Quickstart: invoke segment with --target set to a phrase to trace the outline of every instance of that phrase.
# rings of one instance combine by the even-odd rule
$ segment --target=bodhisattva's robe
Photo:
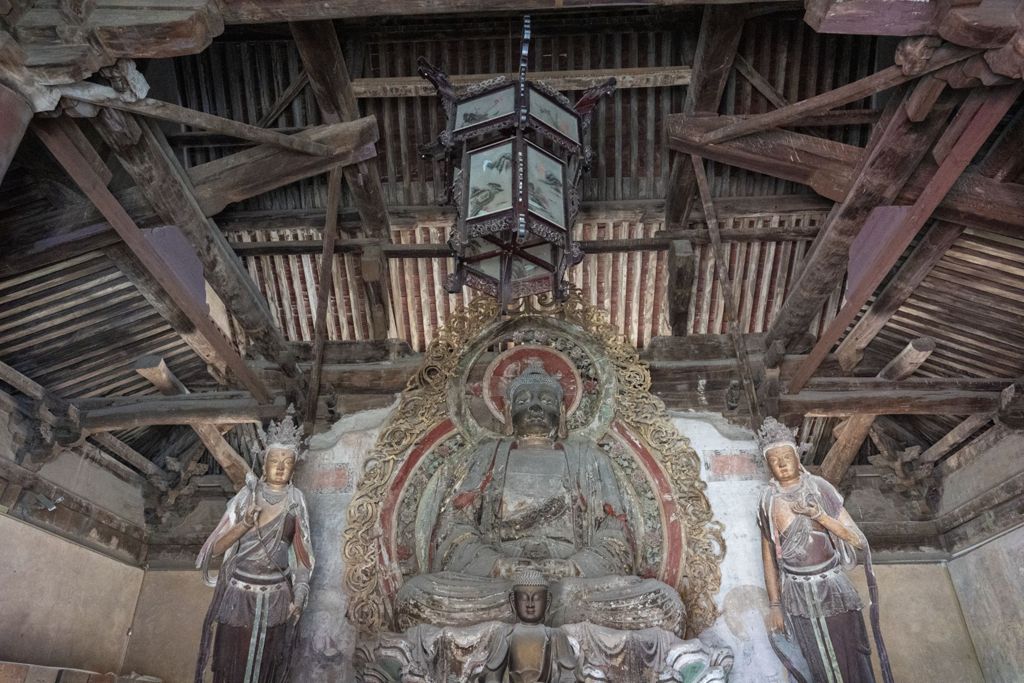
[[[201,550],[197,560],[197,567],[202,569],[208,584],[216,588],[205,620],[195,681],[201,683],[210,652],[210,640],[216,622],[216,636],[213,644],[211,665],[215,683],[281,683],[289,654],[288,615],[293,599],[293,587],[301,583],[308,584],[314,564],[307,507],[302,492],[293,486],[289,487],[284,511],[268,523],[248,530],[225,554],[215,582],[210,580],[208,572],[215,544],[225,533],[239,522],[261,483],[250,473],[246,486],[229,502],[224,516]]]
[[[782,496],[787,490],[776,491],[770,486],[762,495],[759,508],[759,524],[762,534],[771,544],[779,568],[782,607],[790,623],[799,647],[811,670],[813,681],[824,683],[874,683],[867,632],[861,612],[862,602],[846,573],[856,565],[856,553],[853,546],[804,515],[795,514],[785,529],[779,529],[777,505],[787,505]],[[831,517],[838,518],[843,510],[843,498],[828,481],[803,472],[810,495],[808,502],[812,502]]]

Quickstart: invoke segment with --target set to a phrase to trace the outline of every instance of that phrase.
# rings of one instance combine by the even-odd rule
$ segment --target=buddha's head
[[[506,432],[521,437],[535,437],[566,438],[564,393],[560,382],[553,376],[546,372],[541,362],[535,360],[517,377],[509,383],[506,393],[505,417],[506,421]]]
[[[544,619],[548,603],[549,593],[548,583],[543,574],[535,570],[524,570],[513,577],[513,587],[510,596],[510,603],[520,622],[530,624],[541,623]]]

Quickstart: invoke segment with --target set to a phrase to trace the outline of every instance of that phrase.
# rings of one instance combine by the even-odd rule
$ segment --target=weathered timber
[[[706,144],[722,142],[753,133],[790,124],[802,116],[819,113],[866,98],[878,92],[889,89],[977,54],[977,51],[949,46],[938,49],[921,72],[905,73],[901,66],[892,66],[854,82],[815,96],[732,124],[706,133],[700,141]]]
[[[937,4],[912,0],[806,0],[804,21],[819,33],[836,33],[866,35],[911,36],[934,34],[938,19]]]
[[[36,400],[42,400],[47,396],[47,392],[41,385],[5,363],[0,362],[0,381],[4,382],[12,387],[16,390]]]
[[[898,272],[889,281],[851,331],[843,340],[835,352],[845,370],[851,370],[862,361],[864,351],[885,325],[943,256],[964,231],[963,226],[941,221],[934,223],[901,266]]]
[[[34,123],[36,132],[62,166],[96,206],[147,270],[187,316],[192,324],[215,349],[218,355],[242,383],[260,399],[269,400],[270,396],[261,382],[251,373],[235,347],[222,333],[180,278],[154,249],[122,206],[62,132],[44,120]]]
[[[380,0],[373,2],[366,0],[323,0],[313,5],[301,0],[227,0],[221,4],[221,14],[226,24],[243,24],[289,22],[307,22],[324,19],[349,19],[392,16],[410,16],[463,13],[499,12],[522,13],[564,10],[574,8],[593,8],[600,5],[615,6],[623,4],[623,0],[494,0],[483,5],[476,0]],[[709,3],[698,0],[628,0],[629,7],[672,7],[703,4],[724,5],[775,3],[777,0],[719,0]]]
[[[809,325],[824,301],[835,288],[836,274],[853,268],[851,245],[862,230],[869,215],[876,207],[894,200],[942,130],[954,101],[950,98],[936,106],[929,118],[920,124],[910,121],[906,111],[906,99],[894,97],[888,106],[888,112],[875,128],[866,153],[860,163],[856,177],[842,202],[834,208],[798,278],[769,330],[768,343],[779,340],[788,348],[806,333]]]
[[[688,116],[700,113],[717,113],[736,54],[744,22],[726,8],[706,5],[703,12],[691,77],[684,102],[683,115]],[[694,205],[696,182],[691,163],[674,153],[672,160],[666,194],[665,217],[665,227],[670,230],[683,228]]]
[[[681,336],[686,334],[690,304],[696,273],[696,257],[691,243],[686,240],[672,240],[669,246],[668,266],[670,275],[668,294],[669,310],[669,321],[673,334]]]
[[[326,220],[323,233],[323,241],[319,264],[317,296],[314,327],[313,355],[309,383],[307,389],[305,421],[308,429],[312,429],[316,419],[316,413],[320,391],[320,379],[327,334],[327,311],[332,290],[330,286],[334,261],[334,248],[337,236],[337,213],[339,205],[342,179],[340,169],[333,169],[329,175]]]
[[[339,164],[352,164],[375,156],[374,144],[377,139],[377,130],[374,118],[366,117],[355,122],[316,127],[302,133],[337,150],[337,156],[325,158],[283,150],[274,146],[262,145],[193,167],[187,172],[204,215],[213,216],[229,205],[326,171]],[[0,263],[0,275],[12,276],[59,262],[93,250],[117,244],[119,239],[94,206],[85,201],[76,206],[64,207],[42,217],[29,210],[6,214],[4,222],[7,230],[21,234],[41,234],[40,239],[10,245],[4,249]],[[117,199],[142,227],[153,227],[163,224],[138,187],[114,192]]]
[[[334,155],[334,151],[326,145],[298,136],[292,136],[210,114],[149,98],[144,98],[134,102],[129,102],[113,97],[91,97],[83,93],[77,93],[74,98],[80,101],[85,101],[102,107],[115,109],[148,117],[194,127],[259,143],[263,143],[289,150],[310,155],[325,157]]]
[[[301,92],[309,85],[308,73],[303,69],[294,79],[274,103],[259,120],[256,125],[261,128],[270,127],[284,112]]]
[[[215,223],[204,214],[196,199],[187,174],[160,138],[159,129],[121,113],[104,108],[95,121],[96,130],[116,152],[123,168],[132,176],[138,187],[160,217],[169,224],[177,226],[190,242],[203,266],[204,275],[244,330],[247,338],[261,354],[279,363],[289,376],[300,377],[299,373],[261,293]]]
[[[932,445],[920,455],[920,461],[924,463],[930,463],[938,461],[951,452],[962,442],[973,435],[979,430],[992,421],[992,414],[979,414],[969,416]]]
[[[734,62],[735,69],[739,73],[776,108],[786,107],[790,104],[788,100],[762,75],[753,67],[747,59],[740,54],[736,54]]]
[[[192,428],[231,481],[237,491],[244,485],[246,476],[251,470],[249,465],[225,439],[218,428],[211,424],[192,424]],[[148,380],[165,396],[188,395],[189,391],[167,366],[163,359],[155,356],[145,356],[136,361],[135,366],[136,372]]]
[[[98,433],[90,437],[96,444],[125,461],[145,475],[150,482],[159,489],[166,489],[167,485],[168,474],[149,459],[119,439],[108,433]]]
[[[838,417],[871,411],[875,414],[893,415],[902,414],[941,415],[959,415],[994,411],[998,406],[999,392],[956,390],[912,389],[901,388],[902,383],[895,383],[889,389],[860,391],[830,392],[805,390],[797,394],[780,396],[780,411],[786,419],[799,419],[803,417]]]
[[[131,403],[104,407],[82,407],[80,414],[80,424],[83,429],[92,432],[121,430],[154,425],[229,425],[245,423],[256,423],[269,418],[279,418],[284,415],[286,407],[283,396],[272,403],[263,403],[251,398],[240,398],[232,394],[230,398],[221,398],[218,393],[206,393],[172,397],[133,396]]]
[[[732,339],[748,403],[752,429],[758,428],[761,423],[761,417],[752,370],[745,343],[738,326],[738,305],[723,248],[716,215],[704,166],[704,160],[696,156],[690,156],[704,213],[715,261],[716,274],[725,300],[725,314],[730,338]]]
[[[886,231],[886,242],[860,276],[856,285],[848,290],[846,302],[826,329],[803,365],[790,381],[790,389],[797,392],[814,372],[817,366],[852,322],[861,308],[945,196],[1020,93],[1024,85],[1020,83],[994,89],[990,99],[979,109],[968,128],[954,146],[911,207],[901,207],[898,212],[899,222]]]
[[[838,483],[854,461],[875,420],[877,413],[856,413],[846,421],[841,433],[826,455],[821,465],[820,475],[832,483]],[[913,340],[878,373],[879,379],[894,381],[902,380],[913,374],[935,349],[935,340],[926,337]]]
[[[292,35],[310,80],[310,85],[321,111],[324,121],[331,123],[356,120],[360,115],[346,64],[334,24],[328,21],[291,24]],[[365,160],[352,168],[344,168],[344,175],[363,225],[364,235],[390,241],[390,225],[377,163]]]
[[[2,181],[11,162],[19,146],[33,113],[31,105],[16,92],[0,83],[0,181]]]

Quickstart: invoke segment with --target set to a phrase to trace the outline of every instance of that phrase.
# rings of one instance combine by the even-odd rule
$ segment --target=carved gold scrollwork
[[[349,512],[343,552],[346,567],[345,587],[350,596],[349,619],[363,632],[375,632],[394,627],[387,588],[401,582],[401,576],[387,557],[380,537],[382,505],[394,477],[405,456],[434,427],[447,417],[446,394],[467,346],[499,318],[497,302],[489,297],[477,297],[460,313],[452,317],[427,350],[423,364],[407,385],[395,410],[384,427],[372,452],[366,461]],[[718,614],[714,599],[721,582],[720,566],[725,550],[722,525],[714,520],[700,475],[700,460],[686,438],[673,426],[661,400],[650,394],[650,372],[637,353],[607,322],[603,312],[583,300],[579,290],[571,290],[567,301],[559,303],[549,297],[525,298],[509,316],[556,317],[579,328],[580,334],[592,339],[616,369],[615,417],[652,453],[668,477],[676,503],[683,512],[686,541],[685,572],[679,588],[687,608],[687,635],[692,637],[711,625]]]

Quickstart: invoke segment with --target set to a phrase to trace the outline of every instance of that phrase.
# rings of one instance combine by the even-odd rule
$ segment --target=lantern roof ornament
[[[596,103],[615,89],[614,77],[584,92],[575,105],[553,87],[526,78],[532,25],[529,16],[524,18],[518,77],[503,75],[457,91],[444,72],[420,57],[417,71],[435,86],[448,121],[435,143],[422,149],[424,155],[444,159],[446,191],[445,202],[455,206],[457,221],[448,239],[456,265],[445,286],[453,294],[467,286],[498,298],[503,314],[513,299],[550,292],[561,301],[567,295],[566,270],[581,261],[583,254],[571,233],[580,205],[580,181],[593,155],[585,138]]]

